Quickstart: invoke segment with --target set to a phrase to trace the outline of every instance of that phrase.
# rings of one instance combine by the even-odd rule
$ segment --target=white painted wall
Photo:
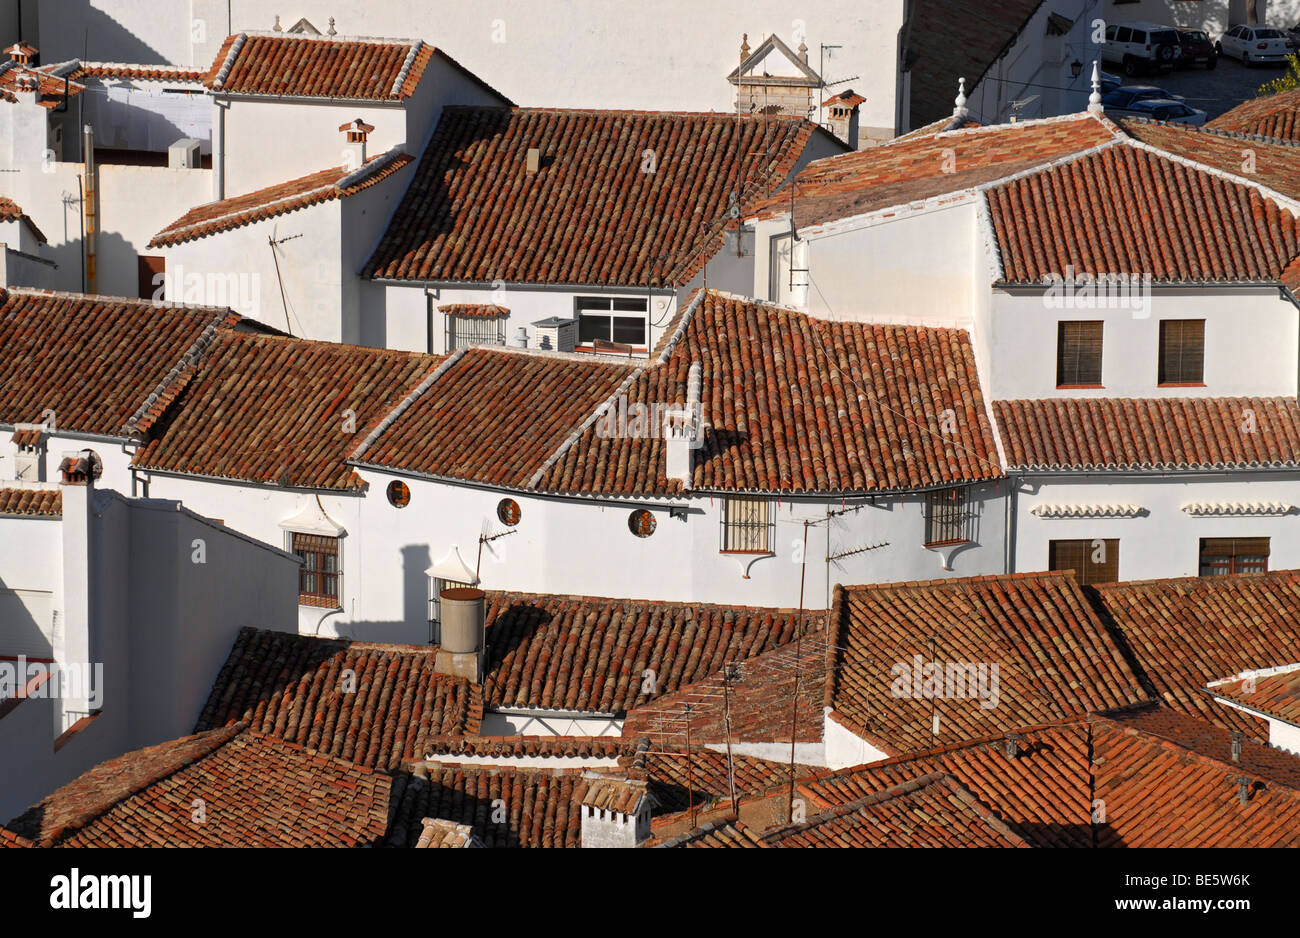
[[[825,708],[823,733],[824,737],[825,765],[832,770],[836,770],[879,761],[888,758],[888,754],[880,750],[852,732],[831,716],[831,708]]]

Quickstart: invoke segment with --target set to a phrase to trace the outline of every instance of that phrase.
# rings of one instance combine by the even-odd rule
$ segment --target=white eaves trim
[[[1063,505],[1038,505],[1030,510],[1030,514],[1045,520],[1078,519],[1114,519],[1138,517],[1146,513],[1146,509],[1141,506],[1130,504],[1067,504]]]
[[[1201,502],[1187,504],[1180,507],[1182,511],[1194,517],[1280,517],[1294,513],[1294,506],[1278,502],[1254,502],[1246,503],[1236,502],[1216,503]]]

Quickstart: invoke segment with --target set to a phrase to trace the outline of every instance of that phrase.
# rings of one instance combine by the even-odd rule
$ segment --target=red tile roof
[[[933,847],[1030,847],[1029,843],[999,819],[950,775],[932,773],[879,791],[858,800],[839,805],[804,822],[768,833],[762,838],[765,845],[790,848]]]
[[[1256,739],[1267,739],[1267,729],[1260,720],[1217,702],[1205,692],[1206,685],[1248,671],[1300,662],[1300,571],[1280,571],[1259,575],[1124,582],[1093,587],[1105,612],[1145,678],[1168,707],[1232,729],[1243,730]]]
[[[358,764],[390,770],[425,756],[425,738],[476,731],[482,716],[482,698],[478,688],[465,680],[434,673],[435,648],[346,642],[243,628],[219,674],[197,724],[197,732],[243,721],[253,730],[267,733]]]
[[[132,79],[176,83],[197,84],[201,83],[206,73],[203,71],[180,68],[164,65],[150,65],[111,63],[100,63],[80,62],[68,76],[71,80],[80,81],[85,78]]]
[[[994,408],[1009,468],[1036,470],[1157,470],[1293,467],[1300,463],[1300,407],[1295,398],[1197,398],[1135,399],[1105,398],[994,402]]]
[[[498,305],[482,304],[446,304],[438,306],[438,310],[445,314],[471,318],[491,319],[506,318],[511,314],[509,309]]]
[[[432,379],[415,391],[370,437],[362,437],[350,459],[359,465],[514,488],[527,488],[531,478],[572,432],[633,373],[633,367],[587,356],[564,357],[480,347],[454,352]]]
[[[1238,679],[1212,683],[1207,688],[1207,693],[1217,699],[1241,706],[1261,715],[1271,717],[1290,723],[1300,725],[1300,663],[1275,673],[1258,675],[1253,673]]]
[[[478,845],[472,829],[469,825],[456,823],[440,819],[425,818],[421,821],[423,828],[415,847],[424,849],[433,848],[466,848]]]
[[[885,752],[914,752],[1086,713],[1124,707],[1147,699],[1138,678],[1069,573],[1027,573],[910,583],[836,588],[832,618],[837,630],[827,649],[831,673],[826,699],[837,720]],[[941,670],[938,688],[932,692],[925,669],[932,662]],[[984,667],[984,685],[973,686],[975,675],[958,667]],[[935,734],[932,720],[937,714],[940,729]]]
[[[1204,125],[1211,129],[1263,136],[1293,142],[1300,142],[1300,88],[1248,100]]]
[[[98,765],[27,811],[8,826],[42,846],[103,847],[212,846],[331,847],[371,845],[381,840],[387,824],[390,780],[387,775],[262,734],[244,731],[237,725],[139,750]],[[196,805],[202,805],[203,821],[195,822]]]
[[[413,182],[367,268],[366,276],[393,280],[575,284],[672,287],[687,283],[720,246],[725,216],[740,176],[740,206],[767,194],[788,177],[816,127],[805,120],[785,117],[745,118],[722,114],[447,107],[423,156]],[[526,171],[527,152],[541,150],[540,170],[531,176]]]
[[[341,168],[332,168],[242,195],[198,206],[155,234],[148,247],[166,247],[244,226],[321,203],[349,197],[382,181],[413,161],[411,156],[395,151],[371,158],[360,170],[348,172]]]
[[[435,52],[434,48],[418,40],[351,39],[242,33],[226,37],[203,81],[207,88],[225,94],[331,98],[335,99],[404,100],[412,95]]]
[[[702,417],[709,428],[703,446],[694,453],[693,490],[783,492],[877,492],[1001,478],[1002,474],[981,392],[969,335],[963,330],[823,321],[779,306],[702,290],[670,329],[664,349],[626,391],[627,406],[683,405],[691,363],[702,364]],[[548,492],[631,495],[680,494],[681,483],[665,479],[665,448],[659,436],[602,435],[602,423],[596,420],[541,476],[535,487]]]
[[[155,303],[151,301],[9,289],[0,295],[0,425],[42,422],[45,410],[53,410],[57,429],[99,436],[124,437],[127,423],[180,363],[240,319],[226,310]]]
[[[621,776],[590,774],[590,783],[581,802],[583,806],[598,810],[634,816],[640,812],[649,798],[649,793],[644,780],[636,780]]]
[[[1110,122],[1085,114],[1058,119],[958,130],[953,132],[910,135],[873,148],[818,160],[805,167],[792,183],[754,208],[757,216],[768,217],[790,212],[792,201],[795,223],[801,228],[954,192],[996,180],[1115,140],[1120,134]]]
[[[33,842],[12,832],[5,828],[0,827],[0,848],[28,848],[34,846]]]
[[[1293,199],[1300,199],[1300,147],[1284,143],[1245,139],[1241,135],[1182,124],[1160,122],[1143,119],[1120,119],[1120,126],[1131,137],[1175,156],[1210,166],[1223,172],[1266,187]],[[1247,158],[1244,151],[1249,151],[1253,172],[1244,167]]]
[[[175,402],[137,430],[147,439],[132,461],[136,468],[316,489],[353,490],[363,488],[363,480],[344,460],[371,428],[392,409],[442,360],[433,356],[248,333],[226,332],[217,337],[200,363],[179,376],[170,390]],[[221,433],[213,433],[213,420],[220,417]]]
[[[57,490],[49,490],[18,488],[0,488],[0,516],[29,516],[60,517],[62,512],[61,492]]]
[[[788,761],[775,761],[733,753],[729,770],[727,753],[698,747],[687,750],[683,747],[664,750],[657,747],[646,751],[644,741],[636,754],[625,756],[620,760],[623,768],[637,778],[646,780],[658,806],[654,810],[655,826],[675,823],[674,815],[694,807],[697,812],[706,812],[729,803],[733,776],[738,801],[745,803],[776,790],[785,791],[790,783],[792,769]],[[796,782],[812,777],[822,770],[796,762],[792,770]]]
[[[52,109],[62,103],[66,91],[67,97],[71,98],[85,90],[83,85],[79,84],[70,77],[55,76],[46,68],[29,68],[10,61],[0,64],[0,93],[6,101],[17,102],[15,92],[23,89],[26,84],[34,82],[40,105]]]
[[[19,221],[26,224],[40,243],[48,243],[45,236],[28,215],[24,213],[19,205],[11,199],[4,197],[0,197],[0,222]]]
[[[986,195],[1001,261],[1003,282],[1041,284],[1048,275],[1064,276],[1069,268],[1090,274],[1149,275],[1154,282],[1280,282],[1289,263],[1300,253],[1300,237],[1295,216],[1251,186],[1231,181],[1163,155],[1128,144],[1118,144],[1104,150],[988,189]]]
[[[737,819],[724,819],[706,824],[673,838],[653,845],[658,848],[764,848],[768,846],[761,839],[757,833]]]

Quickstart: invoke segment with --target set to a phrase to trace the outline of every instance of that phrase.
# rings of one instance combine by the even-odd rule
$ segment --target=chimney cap
[[[93,450],[88,449],[75,453],[67,454],[60,463],[59,470],[62,476],[62,483],[72,485],[87,485],[92,483],[102,475],[102,460]]]
[[[338,128],[340,132],[345,132],[368,134],[375,130],[374,126],[366,123],[359,117],[350,122],[343,124]]]
[[[20,41],[16,43],[4,50],[10,57],[15,59],[24,58],[29,58],[37,54],[38,49],[28,43]]]
[[[474,587],[449,587],[441,591],[440,598],[456,601],[473,601],[483,599],[486,593],[481,589]]]

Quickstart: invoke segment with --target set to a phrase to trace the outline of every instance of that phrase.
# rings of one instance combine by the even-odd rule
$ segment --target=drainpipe
[[[224,199],[225,139],[225,115],[228,104],[224,105],[218,100],[214,98],[214,106],[216,110],[216,117],[213,128],[212,157],[213,169],[213,201],[219,201]]]
[[[83,134],[83,159],[86,182],[83,203],[83,212],[85,220],[85,232],[83,242],[85,266],[86,293],[97,294],[96,241],[98,225],[96,204],[97,200],[97,175],[94,152],[94,134],[92,126],[86,123]]]

